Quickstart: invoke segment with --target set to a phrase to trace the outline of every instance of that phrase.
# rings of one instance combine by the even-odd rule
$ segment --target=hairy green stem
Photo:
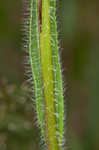
[[[56,126],[57,125],[56,120],[55,114],[56,112],[54,98],[54,84],[53,73],[52,56],[51,39],[50,21],[50,1],[46,0],[42,0],[42,31],[40,37],[40,44],[41,58],[42,74],[43,78],[44,92],[44,96],[45,112],[46,130],[47,141],[48,147],[49,150],[58,150],[58,143],[56,133],[57,133]]]
[[[63,94],[62,79],[60,63],[59,54],[58,49],[59,51],[57,33],[56,17],[55,12],[56,14],[56,0],[30,0],[30,17],[29,36],[29,51],[30,63],[32,72],[33,84],[34,84],[35,96],[36,107],[37,117],[41,128],[41,132],[44,140],[47,146],[47,150],[62,150],[63,139],[63,135],[64,127],[63,129],[64,121],[64,115]]]

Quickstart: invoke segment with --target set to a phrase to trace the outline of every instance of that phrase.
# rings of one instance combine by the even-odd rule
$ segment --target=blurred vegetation
[[[98,110],[99,104],[99,68],[99,63],[98,59],[99,53],[99,43],[98,39],[99,35],[99,8],[98,10],[99,2],[96,0],[79,0],[60,0],[59,3],[57,13],[58,11],[58,16],[59,32],[61,41],[62,53],[62,60],[64,75],[65,93],[64,91],[66,105],[65,109],[66,113],[66,123],[65,128],[67,128],[66,134],[64,138],[66,139],[65,143],[65,147],[70,150],[99,150],[99,108]],[[24,58],[25,54],[22,50],[21,45],[22,42],[20,28],[21,30],[21,17],[22,1],[18,0],[1,0],[0,3],[0,150],[32,150],[41,149],[40,136],[39,130],[36,125],[36,117],[35,111],[33,107],[33,103],[31,99],[31,94],[28,89],[30,88],[29,84],[25,82],[24,69]]]

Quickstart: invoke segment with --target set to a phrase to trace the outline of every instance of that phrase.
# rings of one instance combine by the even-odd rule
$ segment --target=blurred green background
[[[63,72],[65,104],[65,119],[66,117],[65,129],[66,133],[64,138],[65,142],[65,149],[74,150],[99,150],[99,60],[99,6],[99,0],[61,0],[58,4],[57,9],[57,13],[58,25],[60,41],[61,49],[60,49]],[[22,49],[21,45],[22,41],[21,30],[21,20],[22,0],[1,0],[0,3],[0,150],[41,150],[40,134],[40,130],[36,127],[36,115],[33,107],[33,103],[31,99],[31,94],[28,89],[31,87],[26,82],[26,78],[24,74],[24,58],[25,54]]]

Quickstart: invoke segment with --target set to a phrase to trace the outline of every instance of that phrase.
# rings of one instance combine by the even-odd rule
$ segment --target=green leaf
[[[43,97],[43,93],[42,88],[43,90],[42,79],[41,71],[40,56],[40,51],[39,38],[39,34],[38,17],[38,11],[37,4],[38,6],[37,0],[30,0],[30,21],[29,38],[29,53],[31,68],[32,72],[32,76],[34,85],[35,95],[36,109],[37,113],[37,117],[39,121],[41,128],[42,135],[45,139],[45,133],[44,129],[45,131],[44,122],[44,112]]]

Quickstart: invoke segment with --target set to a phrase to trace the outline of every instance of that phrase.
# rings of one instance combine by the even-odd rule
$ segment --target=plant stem
[[[32,72],[32,76],[34,85],[35,97],[36,107],[37,117],[41,128],[41,132],[44,140],[47,146],[47,150],[62,150],[63,138],[63,133],[64,127],[63,129],[64,121],[64,115],[63,94],[62,79],[60,63],[59,54],[58,49],[59,51],[57,33],[56,17],[55,12],[56,14],[56,0],[30,0],[30,11],[29,42],[29,51],[30,63]]]
[[[42,74],[43,79],[44,93],[44,102],[45,108],[44,106],[45,112],[46,130],[47,138],[48,150],[58,150],[58,143],[56,133],[56,125],[57,125],[56,121],[55,112],[56,112],[54,98],[54,87],[53,74],[52,57],[51,40],[50,22],[50,1],[48,0],[42,0],[42,29],[40,41],[40,48],[41,56]]]

